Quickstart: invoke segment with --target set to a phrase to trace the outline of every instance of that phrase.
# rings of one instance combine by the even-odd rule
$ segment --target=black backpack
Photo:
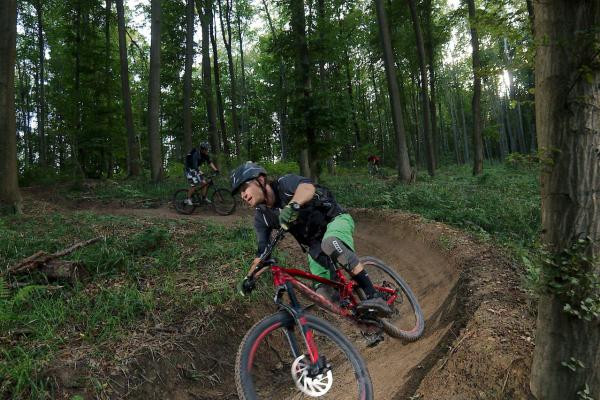
[[[194,166],[194,154],[195,149],[193,150],[185,156],[184,165],[185,170],[188,170],[195,169]]]

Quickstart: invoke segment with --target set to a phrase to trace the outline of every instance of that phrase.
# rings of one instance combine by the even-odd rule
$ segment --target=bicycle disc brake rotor
[[[305,394],[312,397],[319,397],[325,395],[331,388],[333,381],[332,371],[330,370],[323,374],[320,374],[315,377],[308,376],[310,364],[306,361],[306,355],[302,355],[296,358],[292,364],[291,369],[292,376],[295,383],[299,390]]]

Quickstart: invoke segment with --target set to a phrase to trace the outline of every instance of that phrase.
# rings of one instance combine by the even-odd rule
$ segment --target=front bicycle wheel
[[[243,400],[268,399],[300,399],[318,397],[329,399],[373,399],[373,386],[366,365],[361,356],[348,340],[335,328],[328,323],[314,316],[306,314],[306,326],[318,350],[319,361],[316,366],[311,366],[305,342],[294,319],[286,312],[280,312],[266,317],[254,325],[248,332],[240,344],[235,364],[236,384],[239,398]]]
[[[234,197],[229,190],[221,188],[217,188],[213,193],[211,199],[213,206],[216,212],[220,215],[228,215],[234,212],[236,205]]]
[[[196,196],[196,192],[192,196],[193,204],[187,204],[186,201],[188,198],[188,189],[180,189],[175,192],[173,199],[173,203],[176,211],[182,214],[189,215],[193,213],[196,207],[196,202],[194,198]]]
[[[422,311],[416,297],[406,282],[402,279],[398,273],[388,266],[382,261],[374,257],[367,256],[359,258],[375,287],[377,287],[396,290],[397,296],[396,300],[390,305],[393,312],[389,318],[382,318],[383,330],[391,336],[409,341],[414,341],[418,339],[422,336],[424,329],[424,319]],[[391,294],[387,291],[379,290],[385,300],[389,300]]]

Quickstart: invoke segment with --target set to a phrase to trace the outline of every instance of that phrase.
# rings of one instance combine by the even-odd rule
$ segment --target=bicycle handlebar
[[[267,265],[266,261],[269,260],[274,249],[278,242],[285,236],[286,230],[282,228],[279,228],[276,233],[267,246],[260,258],[257,268],[252,272],[251,277],[252,278],[261,270]]]

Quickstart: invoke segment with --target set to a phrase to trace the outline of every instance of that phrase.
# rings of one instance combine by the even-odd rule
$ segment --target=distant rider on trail
[[[309,179],[298,175],[288,174],[275,181],[268,180],[266,170],[256,163],[247,162],[234,170],[231,176],[231,190],[233,194],[240,192],[241,198],[251,207],[255,207],[254,226],[258,241],[258,249],[257,254],[246,276],[239,286],[242,294],[250,292],[254,286],[252,274],[268,244],[272,230],[282,227],[290,232],[299,243],[308,249],[308,260],[311,273],[329,279],[335,279],[335,267],[331,261],[336,261],[346,269],[368,297],[358,305],[357,310],[371,311],[380,316],[387,316],[391,314],[391,309],[376,290],[354,251],[354,220],[336,201],[332,193],[326,188],[315,184]],[[322,285],[317,288],[318,293],[335,301],[337,293],[330,286]]]
[[[210,145],[206,142],[202,142],[199,147],[200,151],[194,148],[185,156],[185,175],[190,185],[190,188],[188,192],[188,196],[184,203],[189,205],[193,205],[192,198],[193,193],[199,186],[201,189],[201,194],[204,202],[208,203],[211,201],[206,198],[208,187],[204,175],[200,169],[201,164],[208,164],[217,175],[219,170],[211,160],[209,155]]]

